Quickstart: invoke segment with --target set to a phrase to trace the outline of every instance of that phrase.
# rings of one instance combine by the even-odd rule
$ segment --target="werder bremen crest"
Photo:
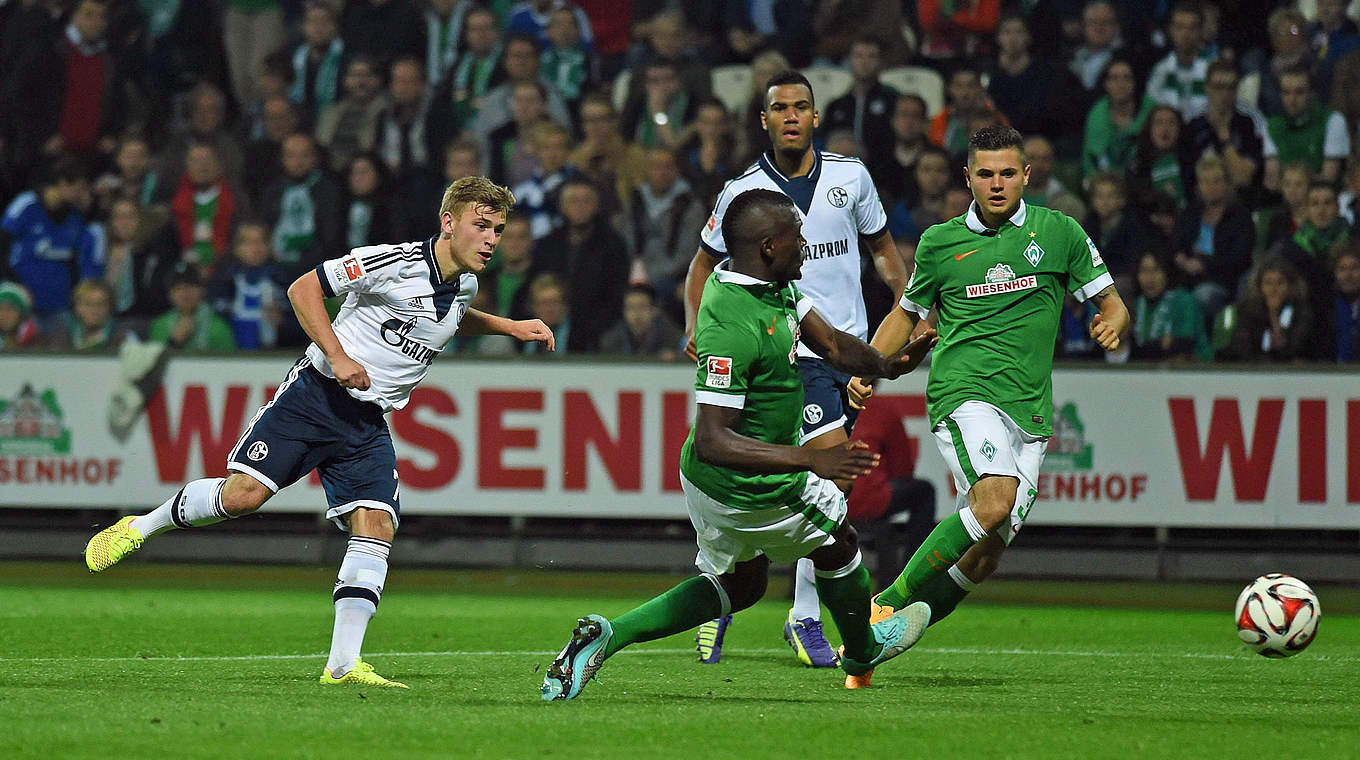
[[[1023,252],[1024,257],[1031,265],[1036,267],[1044,255],[1043,249],[1038,245],[1036,241],[1032,240]]]

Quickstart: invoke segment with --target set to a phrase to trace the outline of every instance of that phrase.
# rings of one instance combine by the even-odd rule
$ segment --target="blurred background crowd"
[[[899,250],[909,268],[922,230],[966,211],[970,200],[963,169],[967,135],[981,126],[1007,122],[1022,132],[1032,169],[1026,201],[1059,209],[1080,221],[1103,256],[1135,318],[1126,360],[1354,362],[1360,350],[1360,33],[1345,0],[1196,2],[1161,0],[531,0],[0,0],[0,349],[114,350],[129,334],[192,351],[260,350],[304,345],[284,292],[296,275],[353,247],[433,236],[442,189],[458,177],[480,173],[512,188],[518,203],[474,304],[487,312],[543,319],[557,330],[561,355],[600,353],[683,359],[679,287],[717,193],[770,144],[759,121],[765,79],[790,66],[809,75],[820,112],[818,147],[864,160],[874,178]],[[1086,334],[1087,308],[1070,301],[1057,338],[1058,356],[1106,361]],[[871,327],[894,302],[866,260],[864,281]],[[487,338],[457,338],[455,349],[491,355],[530,349]]]

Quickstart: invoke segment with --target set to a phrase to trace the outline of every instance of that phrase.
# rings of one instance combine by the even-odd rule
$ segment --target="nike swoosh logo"
[[[953,256],[956,261],[961,260],[974,253],[981,249],[974,249],[964,253]]]

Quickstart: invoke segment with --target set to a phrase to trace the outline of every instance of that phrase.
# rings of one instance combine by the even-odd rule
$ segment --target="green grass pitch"
[[[1360,757],[1360,590],[1318,587],[1324,613],[1318,640],[1303,654],[1282,662],[1259,657],[1238,645],[1230,616],[1237,587],[1218,585],[1090,584],[992,581],[925,637],[917,648],[879,670],[871,690],[847,692],[838,673],[798,666],[778,635],[787,604],[774,596],[738,616],[718,666],[695,663],[691,633],[624,651],[575,702],[541,703],[538,692],[544,669],[581,613],[617,614],[675,582],[675,577],[557,572],[446,572],[394,569],[380,613],[370,628],[365,651],[380,673],[410,683],[410,691],[322,688],[317,681],[330,640],[332,569],[179,566],[131,562],[96,578],[72,564],[0,564],[0,758],[554,758],[1111,758],[1220,758],[1253,753],[1314,758]]]

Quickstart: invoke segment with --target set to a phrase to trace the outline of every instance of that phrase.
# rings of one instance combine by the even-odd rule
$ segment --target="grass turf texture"
[[[381,612],[370,628],[366,648],[379,673],[409,683],[409,692],[318,685],[331,630],[330,569],[181,566],[131,563],[95,578],[78,566],[0,563],[0,758],[270,757],[688,757],[843,757],[884,754],[914,757],[1221,757],[1262,750],[1319,758],[1360,757],[1360,590],[1319,587],[1324,613],[1319,638],[1308,651],[1290,660],[1273,662],[1238,645],[1230,617],[1236,586],[990,582],[909,654],[881,668],[870,691],[844,691],[840,673],[799,667],[778,636],[787,605],[775,596],[736,617],[719,666],[694,662],[692,633],[623,651],[574,702],[542,704],[537,691],[545,668],[581,613],[616,615],[676,580],[653,575],[393,570]]]

